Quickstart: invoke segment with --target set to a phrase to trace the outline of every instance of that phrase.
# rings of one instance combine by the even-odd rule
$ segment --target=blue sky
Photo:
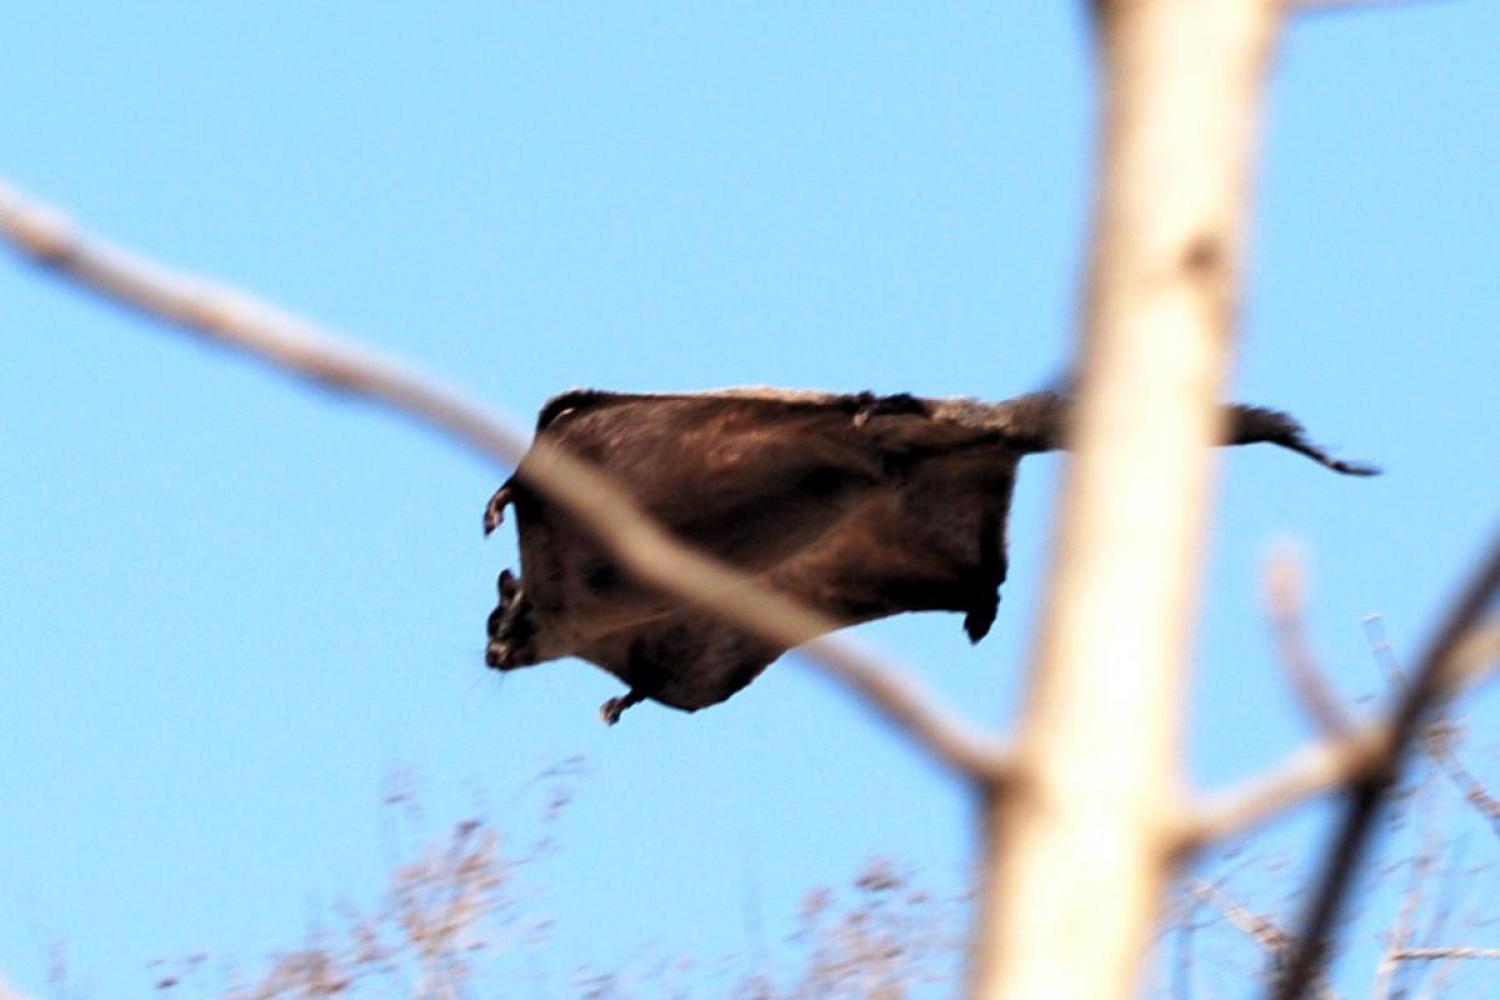
[[[44,279],[7,257],[0,261],[0,816],[0,974],[40,992],[48,940],[65,938],[75,974],[101,997],[145,995],[151,958],[203,950],[244,960],[296,942],[322,907],[375,892],[387,867],[380,790],[395,767],[417,774],[435,826],[482,809],[527,837],[541,807],[515,795],[536,772],[580,753],[590,764],[536,879],[557,926],[546,956],[562,979],[575,964],[617,965],[646,949],[704,957],[776,944],[804,891],[848,879],[868,857],[895,856],[943,887],[962,884],[971,862],[970,798],[807,669],[785,662],[729,704],[692,717],[648,705],[608,731],[594,709],[619,686],[604,673],[571,661],[499,679],[482,668],[482,631],[497,570],[516,561],[509,530],[482,542],[478,516],[502,473],[397,420],[290,384]],[[1067,365],[1090,195],[1091,74],[1088,30],[1079,4],[750,4],[153,5],[36,5],[8,12],[0,84],[0,173],[111,237],[179,266],[219,276],[452,376],[522,420],[567,386],[688,389],[747,383],[1004,398],[1052,379]],[[1273,660],[1259,610],[1257,578],[1273,539],[1297,539],[1311,562],[1314,638],[1349,698],[1380,690],[1359,618],[1380,611],[1399,650],[1412,650],[1497,513],[1497,331],[1500,6],[1454,3],[1306,19],[1291,29],[1276,70],[1235,396],[1293,410],[1320,440],[1388,469],[1379,481],[1348,480],[1268,448],[1226,452],[1194,686],[1193,777],[1206,786],[1254,773],[1307,735]],[[1058,458],[1027,460],[1014,516],[1012,570],[994,635],[971,650],[954,615],[911,618],[861,629],[954,703],[997,727],[1011,719],[1042,588]],[[1494,694],[1475,702],[1476,732],[1500,721]]]

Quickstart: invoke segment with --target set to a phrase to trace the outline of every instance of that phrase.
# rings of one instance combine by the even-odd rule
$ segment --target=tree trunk
[[[974,996],[992,998],[1131,997],[1171,873],[1181,803],[1180,730],[1203,541],[1212,489],[1212,443],[1219,438],[1219,398],[1230,362],[1263,81],[1280,16],[1276,3],[1257,0],[1108,0],[1097,5],[1105,104],[1102,163],[1081,355],[1081,398],[1051,584],[1020,737],[1019,778],[987,804],[985,889],[975,955]]]

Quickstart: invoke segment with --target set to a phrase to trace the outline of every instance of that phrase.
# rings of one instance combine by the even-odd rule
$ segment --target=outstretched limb
[[[980,602],[968,609],[963,622],[964,631],[972,644],[978,644],[989,632],[998,613],[999,598],[997,593],[993,599]]]
[[[612,726],[616,724],[626,709],[647,699],[647,695],[638,689],[632,688],[626,695],[609,699],[602,704],[599,711],[602,719],[607,725]]]
[[[507,480],[491,497],[485,509],[483,523],[485,537],[489,536],[503,521],[505,507],[513,501],[513,494],[511,486],[511,480]]]

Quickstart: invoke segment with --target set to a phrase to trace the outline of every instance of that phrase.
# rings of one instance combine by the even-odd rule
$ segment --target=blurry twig
[[[1437,0],[1291,0],[1289,5],[1292,13],[1329,13],[1367,8],[1375,9],[1435,2]]]
[[[1439,830],[1438,824],[1431,821],[1431,811],[1423,811],[1429,818],[1429,825],[1422,848],[1411,862],[1410,878],[1388,937],[1386,950],[1377,968],[1373,995],[1376,1000],[1385,1000],[1392,996],[1399,967],[1398,955],[1407,949],[1412,938],[1422,897],[1423,886],[1434,869],[1440,848],[1437,842]],[[1430,792],[1430,782],[1424,782],[1423,792]]]
[[[1264,586],[1267,611],[1283,665],[1304,709],[1324,735],[1339,735],[1348,731],[1353,724],[1327,682],[1307,637],[1305,618],[1306,596],[1306,577],[1301,561],[1293,549],[1284,546],[1273,555],[1265,573]]]
[[[1199,880],[1189,886],[1188,891],[1193,897],[1215,909],[1235,928],[1270,952],[1275,953],[1285,950],[1292,940],[1291,935],[1269,918],[1251,911],[1231,898],[1217,885]]]
[[[1170,983],[1174,1000],[1191,1000],[1195,992],[1195,953],[1197,932],[1200,926],[1194,918],[1196,910],[1202,903],[1195,901],[1177,921],[1175,930],[1176,960],[1172,967]]]
[[[1469,803],[1483,816],[1495,834],[1500,837],[1500,798],[1490,793],[1482,782],[1458,758],[1456,746],[1461,728],[1440,716],[1427,727],[1423,735],[1422,746]],[[1404,678],[1392,645],[1386,636],[1381,617],[1373,614],[1365,617],[1364,624],[1371,653],[1394,688],[1402,685]]]
[[[1460,761],[1452,744],[1451,727],[1430,727],[1422,742],[1425,749],[1435,759],[1446,776],[1461,792],[1465,800],[1485,819],[1496,836],[1500,836],[1500,798],[1492,794],[1478,778]]]
[[[1500,948],[1460,947],[1427,947],[1403,949],[1394,953],[1392,957],[1396,961],[1481,960],[1500,960]]]
[[[1404,674],[1385,630],[1382,616],[1376,613],[1363,616],[1362,622],[1369,650],[1391,687],[1400,688],[1404,682]]]
[[[1278,967],[1286,958],[1295,940],[1291,934],[1269,917],[1255,912],[1233,899],[1218,885],[1199,880],[1190,885],[1188,891],[1193,897],[1213,908],[1238,931],[1258,944],[1272,959],[1274,967]],[[1338,1000],[1338,995],[1324,984],[1318,986],[1318,996],[1323,1000]]]
[[[277,369],[387,408],[439,431],[487,457],[514,468],[528,452],[526,437],[501,421],[481,402],[397,358],[368,348],[234,288],[188,275],[80,233],[60,212],[27,198],[0,180],[0,234],[31,261],[111,300],[172,324],[183,332],[244,354]],[[531,446],[525,476],[533,487],[563,506],[600,537],[622,563],[643,580],[767,638],[803,647],[802,656],[835,677],[925,750],[969,777],[993,782],[1006,770],[1006,757],[997,744],[939,704],[903,670],[844,640],[817,637],[838,628],[838,624],[669,536],[638,507],[619,484],[562,451],[538,442]]]
[[[345,928],[342,933],[314,935],[303,947],[275,954],[269,968],[251,984],[226,991],[226,1000],[268,1000],[362,994],[366,983],[384,981],[383,995],[409,995],[435,1000],[455,1000],[472,995],[478,961],[502,953],[509,921],[510,881],[518,861],[501,855],[499,834],[477,819],[455,824],[445,841],[435,842],[396,869],[383,902],[368,913],[344,906]],[[158,983],[158,989],[167,990],[177,985],[176,978]]]

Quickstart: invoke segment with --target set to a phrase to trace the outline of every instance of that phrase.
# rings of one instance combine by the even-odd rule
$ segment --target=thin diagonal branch
[[[1374,11],[1402,6],[1412,6],[1421,3],[1434,3],[1440,0],[1292,0],[1289,4],[1290,12],[1294,14],[1331,14],[1370,10]]]
[[[1187,888],[1193,897],[1215,909],[1236,929],[1274,955],[1286,949],[1292,937],[1279,925],[1265,916],[1255,913],[1229,897],[1219,886],[1199,879]]]
[[[1403,949],[1393,954],[1392,958],[1396,961],[1472,960],[1500,960],[1500,948],[1456,947],[1426,947]]]
[[[1392,687],[1399,687],[1404,684],[1405,676],[1396,656],[1395,651],[1385,631],[1382,616],[1378,613],[1364,615],[1362,621],[1368,646],[1372,656],[1380,667],[1385,678]]]
[[[1458,757],[1448,734],[1430,733],[1423,741],[1424,747],[1439,765],[1448,779],[1462,794],[1464,800],[1484,818],[1496,836],[1500,838],[1500,798],[1491,793],[1480,779],[1471,772]]]
[[[1196,899],[1212,907],[1239,932],[1259,945],[1277,965],[1282,961],[1294,942],[1292,935],[1270,917],[1255,912],[1233,899],[1218,885],[1198,879],[1186,890]],[[1338,995],[1325,984],[1321,984],[1318,993],[1320,1000],[1338,1000]]]
[[[1393,713],[1387,746],[1376,767],[1352,787],[1346,816],[1319,870],[1322,874],[1303,923],[1298,945],[1274,994],[1277,1000],[1294,1000],[1303,995],[1325,961],[1328,933],[1336,920],[1370,838],[1375,818],[1387,795],[1399,779],[1412,744],[1419,736],[1422,722],[1452,683],[1457,652],[1483,617],[1500,587],[1500,538],[1496,539],[1421,657],[1414,679]]]
[[[277,370],[385,407],[440,432],[486,457],[514,468],[528,451],[528,441],[476,399],[393,356],[378,352],[239,290],[179,272],[81,233],[59,212],[30,199],[0,181],[0,234],[31,261],[114,302],[168,323],[183,332],[254,358]],[[929,753],[966,776],[990,783],[1007,771],[1006,756],[997,744],[938,703],[905,672],[841,638],[817,638],[839,625],[670,537],[640,510],[623,487],[554,446],[533,445],[525,474],[531,485],[578,517],[639,578],[769,639],[803,647],[802,656],[832,676]]]

